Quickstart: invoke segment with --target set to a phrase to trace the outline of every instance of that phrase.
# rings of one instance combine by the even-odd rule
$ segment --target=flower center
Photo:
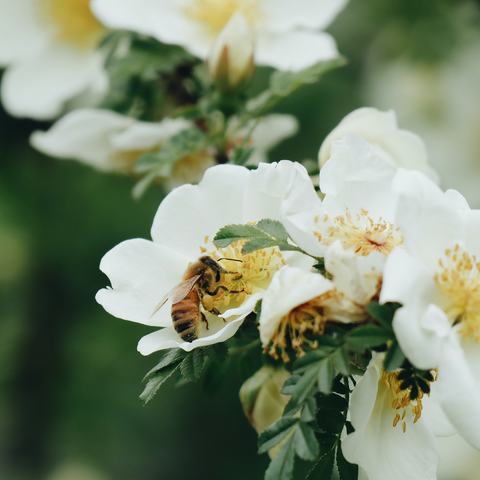
[[[245,17],[250,24],[256,23],[261,15],[259,4],[259,0],[191,0],[190,4],[185,9],[186,13],[192,18],[208,25],[214,32],[218,33],[226,24],[235,12],[240,11]]]
[[[417,422],[421,416],[423,407],[422,400],[425,394],[422,390],[412,384],[406,388],[403,380],[398,378],[402,372],[396,372],[390,373],[382,369],[381,379],[385,382],[387,387],[393,420],[393,427],[396,427],[401,420],[403,432],[406,432],[406,426],[405,417],[408,411],[414,418],[413,424]],[[431,372],[432,383],[437,379],[437,373],[435,369]],[[426,381],[429,390],[431,381]],[[412,395],[412,389],[415,389],[415,395]]]
[[[476,257],[460,251],[458,243],[453,250],[447,249],[443,260],[439,260],[439,264],[443,272],[435,274],[435,279],[440,288],[447,296],[449,301],[444,310],[453,325],[461,323],[461,332],[464,337],[473,337],[477,343],[480,339],[480,263],[476,262]]]
[[[59,41],[73,44],[78,48],[93,48],[100,39],[103,32],[103,28],[92,13],[89,6],[91,0],[36,0],[40,2],[41,16],[46,23],[55,28],[55,35]]]
[[[200,247],[202,253],[207,253],[221,264],[230,273],[225,275],[221,282],[229,291],[220,290],[213,299],[214,305],[220,312],[224,311],[228,308],[234,308],[242,304],[249,295],[261,291],[266,290],[270,282],[274,272],[282,267],[286,263],[277,247],[270,248],[259,250],[246,254],[242,254],[242,248],[245,241],[238,241],[225,248],[217,248],[210,242],[208,236],[205,239],[205,247]]]
[[[360,214],[353,215],[349,212],[331,219],[326,214],[323,221],[326,222],[330,219],[332,224],[328,227],[328,233],[322,234],[319,232],[314,232],[319,241],[327,245],[331,244],[337,239],[341,240],[346,249],[353,249],[359,256],[367,256],[373,251],[378,251],[388,255],[392,251],[394,247],[402,244],[403,240],[398,228],[380,218],[376,223],[368,216],[368,211],[362,209]],[[318,215],[315,219],[315,223],[319,223]]]
[[[281,349],[281,357],[286,364],[290,359],[286,351],[287,345],[287,338],[289,338],[291,343],[292,348],[296,351],[296,356],[300,357],[305,356],[304,345],[307,344],[313,349],[318,348],[318,341],[313,341],[307,338],[307,334],[319,335],[323,334],[328,315],[325,315],[325,303],[330,299],[339,295],[335,290],[330,290],[322,295],[294,308],[286,315],[281,318],[272,337],[270,345],[265,347],[264,352],[278,360],[277,347]]]

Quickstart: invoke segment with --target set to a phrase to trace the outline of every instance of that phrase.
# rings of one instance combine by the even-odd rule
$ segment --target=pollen
[[[216,33],[220,32],[229,20],[232,15],[238,11],[240,11],[251,25],[257,23],[261,16],[260,0],[192,0],[185,8],[186,13],[192,18],[205,24]]]
[[[291,346],[295,350],[297,358],[305,355],[304,347],[307,345],[313,349],[318,348],[318,341],[309,339],[307,335],[319,335],[323,334],[327,320],[327,315],[325,315],[325,303],[334,296],[339,295],[335,290],[331,290],[291,310],[288,314],[281,318],[273,335],[270,344],[265,347],[264,352],[267,353],[275,359],[279,359],[277,349],[281,350],[281,357],[286,364],[290,359],[286,351],[289,341]]]
[[[465,338],[472,338],[478,343],[480,339],[480,263],[476,261],[476,257],[461,250],[458,244],[452,249],[445,250],[445,257],[439,261],[440,273],[435,274],[435,279],[440,288],[447,295],[447,303],[443,309],[453,325],[461,324],[460,331]]]
[[[55,35],[58,41],[72,44],[78,48],[82,49],[87,48],[93,48],[100,39],[104,29],[91,12],[89,4],[91,0],[37,0],[39,3],[40,14],[45,23],[54,28]]]
[[[386,385],[388,391],[389,399],[393,421],[392,425],[395,427],[401,422],[403,432],[406,433],[406,423],[405,419],[407,414],[414,416],[413,424],[420,419],[423,408],[422,400],[425,394],[422,390],[418,390],[418,396],[414,399],[411,398],[412,386],[401,390],[402,381],[398,377],[401,372],[395,372],[391,373],[384,370],[382,372],[381,379]],[[437,380],[437,374],[436,370],[431,370],[433,381]],[[430,387],[431,382],[426,381],[427,385]]]
[[[286,263],[277,247],[258,250],[247,254],[242,253],[242,248],[245,242],[244,240],[233,243],[225,248],[215,248],[213,249],[206,247],[209,254],[221,264],[229,273],[224,275],[221,284],[227,288],[229,292],[222,290],[216,295],[214,299],[215,307],[221,311],[228,307],[233,308],[240,305],[252,294],[262,290],[266,290],[270,282],[274,272],[281,268]]]
[[[323,222],[330,220],[330,225],[325,233],[315,232],[318,241],[327,245],[331,244],[336,240],[340,240],[343,244],[344,248],[354,250],[359,256],[366,256],[374,251],[378,251],[388,255],[392,251],[394,247],[403,244],[403,239],[398,228],[380,217],[376,222],[369,217],[369,212],[362,209],[360,213],[354,215],[349,212],[345,214],[330,219],[326,217]]]

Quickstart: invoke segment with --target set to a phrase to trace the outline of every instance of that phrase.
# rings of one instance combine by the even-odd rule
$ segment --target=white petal
[[[250,172],[244,167],[229,165],[220,165],[208,169],[199,185],[184,185],[172,191],[161,203],[154,220],[151,233],[154,241],[179,252],[193,259],[198,258],[201,252],[200,247],[204,245],[206,235],[212,240],[219,229],[229,224],[244,224],[251,220],[244,218],[243,205],[246,185]]]
[[[113,136],[122,132],[135,124],[135,119],[106,110],[94,109],[78,109],[67,114],[58,121],[46,132],[37,131],[33,133],[30,139],[32,146],[48,155],[60,158],[74,158],[101,169],[110,170],[115,168],[115,164],[110,159],[116,150],[111,141]]]
[[[440,401],[443,409],[453,425],[464,438],[476,448],[480,450],[480,384],[479,380],[480,358],[478,343],[473,343],[464,351],[456,338],[452,336],[444,345],[442,359],[439,366],[438,383],[440,395]]]
[[[57,45],[49,45],[46,49],[31,56],[24,57],[7,69],[2,80],[2,101],[6,109],[13,115],[21,117],[30,117],[43,120],[48,120],[56,117],[63,111],[65,102],[87,88],[90,82],[100,71],[101,53],[87,51],[83,52],[71,47],[59,44]]]
[[[264,0],[262,3],[262,11],[264,14],[268,30],[285,31],[297,26],[313,29],[325,29],[345,6],[348,0],[299,0],[292,2],[289,0]]]
[[[267,151],[274,147],[283,140],[296,134],[298,130],[299,126],[298,120],[293,115],[277,114],[270,114],[260,119],[256,127],[253,131],[251,136],[252,144],[256,149]],[[248,125],[247,127],[243,132],[248,129]]]
[[[430,388],[430,394],[424,396],[422,400],[423,406],[421,417],[423,421],[425,421],[436,437],[445,437],[453,435],[458,432],[449,420],[442,408],[440,402],[440,391],[438,381],[436,381],[431,383]]]
[[[255,54],[255,63],[259,65],[271,66],[280,70],[299,71],[309,67],[320,61],[329,60],[337,57],[338,53],[335,42],[330,35],[322,32],[313,32],[293,31],[276,35],[272,34],[268,35],[264,34],[258,36]]]
[[[263,346],[268,345],[281,318],[286,315],[296,307],[334,288],[333,283],[319,274],[293,267],[283,266],[274,276],[263,298],[259,329]]]
[[[99,268],[109,277],[112,287],[100,290],[96,296],[96,300],[113,316],[143,324],[157,326],[171,326],[170,306],[169,302],[154,315],[151,314],[162,298],[181,281],[190,259],[161,245],[142,239],[133,239],[121,243],[108,252],[103,258]]]

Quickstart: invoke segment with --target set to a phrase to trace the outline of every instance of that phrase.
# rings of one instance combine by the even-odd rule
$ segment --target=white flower
[[[262,250],[245,255],[241,254],[241,244],[234,244],[223,249],[216,248],[211,241],[219,229],[229,224],[242,224],[259,221],[264,218],[278,218],[279,205],[296,165],[286,161],[277,164],[263,164],[254,172],[243,167],[228,165],[219,165],[208,170],[199,185],[184,185],[172,191],[159,206],[152,228],[152,241],[140,239],[126,240],[105,255],[100,266],[101,270],[109,276],[113,288],[102,289],[97,294],[97,301],[111,314],[120,318],[148,325],[164,328],[142,338],[138,346],[140,352],[146,355],[158,350],[177,347],[189,351],[196,347],[225,341],[233,335],[264,293],[274,272],[287,261],[311,264],[304,256],[287,252],[283,255],[275,249]],[[152,316],[159,301],[181,281],[190,263],[197,261],[202,254],[207,254],[216,259],[223,258],[242,260],[242,262],[228,261],[221,262],[225,268],[237,274],[227,275],[229,290],[242,291],[238,294],[230,294],[221,290],[213,297],[214,305],[221,313],[221,317],[205,311],[210,329],[201,321],[199,337],[190,343],[183,341],[173,328],[169,302]]]
[[[282,220],[293,239],[298,245],[310,254],[321,257],[325,255],[326,248],[339,239],[345,247],[364,257],[375,250],[386,255],[396,246],[402,244],[402,237],[395,224],[394,213],[396,195],[390,187],[396,172],[375,154],[370,144],[360,137],[353,135],[345,135],[341,141],[332,142],[332,157],[320,171],[320,189],[325,195],[323,202],[315,197],[313,187],[304,176],[296,181],[302,184],[294,191],[299,191],[302,187],[305,193],[301,196],[287,196],[281,208]]]
[[[48,132],[36,131],[31,135],[31,144],[38,150],[53,157],[76,159],[100,170],[132,173],[136,161],[142,154],[159,150],[168,139],[182,131],[194,125],[185,119],[165,119],[160,122],[144,122],[107,110],[85,108],[72,111],[55,123]],[[249,142],[255,149],[247,164],[254,165],[267,160],[267,151],[283,139],[294,134],[299,126],[294,116],[274,114],[262,118],[255,127]],[[186,183],[198,183],[207,169],[217,163],[215,159],[208,150],[186,157],[176,162],[171,173],[167,172],[169,177],[166,181],[170,189]],[[226,133],[232,144],[241,144],[244,136],[251,130],[250,126],[239,130],[232,121]],[[233,155],[233,147],[227,152]]]
[[[368,257],[358,257],[352,252],[345,251],[339,242],[335,242],[327,251],[325,262],[327,271],[333,275],[333,281],[326,278],[323,275],[295,267],[285,266],[276,272],[263,298],[259,326],[261,342],[266,352],[272,341],[269,352],[273,357],[277,357],[276,348],[281,348],[284,361],[288,361],[286,337],[288,335],[298,356],[302,356],[305,343],[315,348],[316,343],[308,338],[309,334],[319,335],[323,333],[326,322],[336,322],[349,323],[366,319],[366,305],[379,290],[379,281],[383,264],[382,255],[376,252]]]
[[[3,104],[8,112],[15,116],[28,117],[44,120],[55,118],[63,112],[68,101],[88,91],[92,94],[100,95],[106,88],[106,78],[102,68],[103,54],[95,50],[104,30],[90,11],[88,0],[0,0],[0,65],[8,67],[2,79],[1,95]]]
[[[412,364],[421,369],[438,368],[438,384],[441,405],[454,427],[476,448],[480,448],[480,266],[477,260],[480,256],[480,211],[470,210],[466,201],[458,192],[450,190],[444,193],[421,173],[399,170],[394,188],[400,193],[396,218],[402,230],[406,250],[395,250],[387,260],[384,272],[384,281],[380,298],[380,302],[397,301],[404,305],[396,311],[393,323],[394,331],[403,351]]]
[[[433,390],[431,396],[424,395],[412,401],[410,397],[410,389],[400,390],[400,382],[397,377],[399,372],[392,373],[386,372],[381,366],[383,362],[383,355],[379,355],[371,361],[367,370],[354,389],[349,406],[350,418],[355,431],[342,439],[342,452],[348,461],[359,465],[366,473],[369,480],[435,480],[437,466],[440,460],[441,454],[435,434],[453,434],[442,422],[443,418],[433,397]],[[435,415],[427,415],[430,409]]]
[[[247,21],[241,12],[237,12],[232,16],[218,36],[212,46],[208,59],[208,69],[211,77],[215,85],[224,93],[229,93],[242,90],[250,81],[254,72],[254,61],[253,57],[254,47],[254,38]]]
[[[346,134],[358,135],[371,144],[373,153],[395,169],[399,167],[421,171],[438,183],[438,175],[428,163],[428,156],[425,144],[419,136],[409,131],[398,128],[396,116],[393,110],[382,112],[374,108],[361,108],[349,113],[326,138],[322,144],[319,153],[319,163],[321,168],[331,156],[331,145],[333,141],[339,140]]]
[[[214,40],[233,14],[240,12],[245,16],[255,35],[255,64],[266,65],[282,70],[301,70],[322,60],[334,58],[338,55],[335,43],[331,36],[319,30],[327,27],[346,4],[346,0],[321,0],[314,2],[307,0],[299,0],[292,2],[280,0],[98,0],[93,0],[91,5],[94,12],[102,22],[112,28],[133,30],[156,38],[161,42],[180,45],[198,57],[206,59]]]

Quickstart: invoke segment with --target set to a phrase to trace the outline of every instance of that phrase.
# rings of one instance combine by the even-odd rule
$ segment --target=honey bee
[[[167,300],[171,300],[172,304],[171,315],[174,328],[183,341],[190,342],[198,338],[198,334],[201,321],[205,323],[208,330],[208,322],[200,307],[202,306],[205,310],[218,316],[220,312],[214,307],[213,297],[221,290],[231,293],[240,293],[244,290],[232,291],[220,283],[224,274],[232,274],[237,275],[236,280],[242,276],[235,272],[231,272],[225,269],[215,260],[207,255],[204,255],[196,262],[189,265],[183,277],[183,281],[167,293],[154,310],[151,317],[165,304]],[[217,261],[226,260],[242,262],[242,260],[222,258]]]

